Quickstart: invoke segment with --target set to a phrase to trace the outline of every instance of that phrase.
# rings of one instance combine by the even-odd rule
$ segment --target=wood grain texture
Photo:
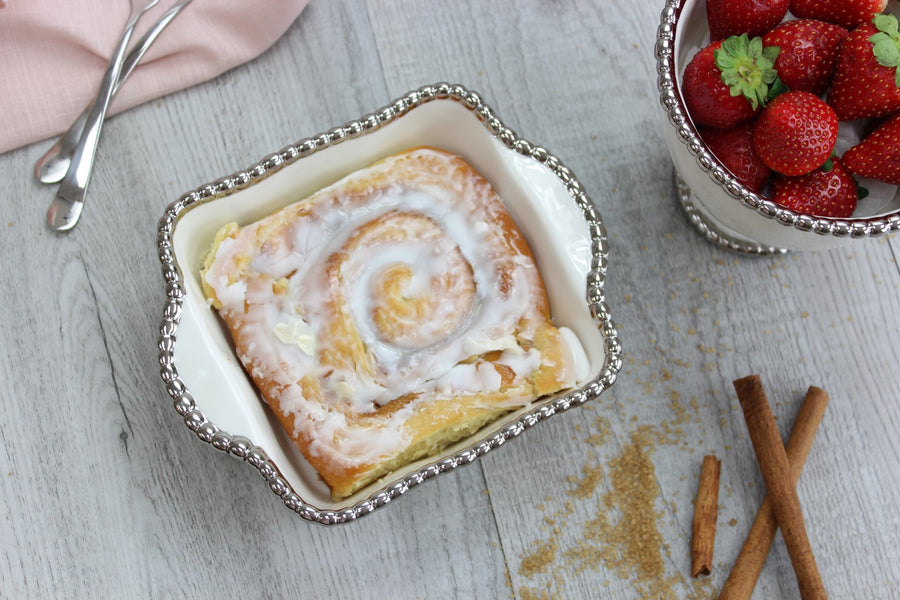
[[[722,585],[765,492],[730,381],[753,372],[762,374],[782,435],[785,439],[809,384],[824,388],[832,400],[797,488],[811,542],[830,597],[891,598],[900,586],[900,411],[897,354],[900,337],[900,239],[874,240],[833,251],[754,259],[723,252],[697,236],[674,199],[672,166],[662,143],[653,49],[660,2],[316,1],[266,54],[211,81],[115,116],[105,128],[87,206],[79,227],[64,236],[46,230],[43,216],[53,191],[33,181],[30,168],[50,144],[43,142],[0,155],[0,195],[7,215],[0,222],[0,344],[3,348],[0,432],[0,597],[219,597],[224,592],[236,597],[480,598],[638,598],[653,589],[678,598],[713,597]],[[551,419],[470,466],[437,478],[353,525],[327,528],[308,524],[284,508],[252,468],[199,442],[175,413],[159,379],[155,342],[165,294],[155,250],[156,225],[167,204],[200,185],[245,167],[286,145],[364,115],[412,89],[439,81],[458,82],[478,91],[514,131],[549,149],[576,173],[599,209],[611,237],[607,296],[626,351],[618,383],[598,401]],[[704,582],[690,581],[690,530],[697,469],[705,453],[722,458],[715,568]],[[777,537],[753,598],[799,598],[789,559]],[[619,520],[639,497],[651,507],[647,535],[629,538]],[[657,539],[653,569],[643,571],[631,551]],[[626,494],[629,473],[643,486]]]

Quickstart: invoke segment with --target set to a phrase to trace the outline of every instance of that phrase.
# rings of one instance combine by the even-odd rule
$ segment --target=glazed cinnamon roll
[[[337,500],[347,496],[381,476],[471,434],[503,414],[547,395],[576,385],[584,353],[572,332],[553,326],[544,285],[526,241],[489,183],[461,158],[436,149],[417,148],[386,159],[243,228],[231,223],[219,231],[203,264],[201,279],[206,295],[230,331],[237,354],[258,391]]]

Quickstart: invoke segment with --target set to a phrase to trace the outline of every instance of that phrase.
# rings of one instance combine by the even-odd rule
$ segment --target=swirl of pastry
[[[575,384],[576,348],[551,322],[545,288],[527,243],[490,184],[459,157],[433,149],[421,148],[394,155],[244,228],[232,225],[220,230],[203,267],[201,279],[208,297],[228,326],[243,366],[289,433],[338,498],[346,495],[377,476],[477,430],[504,412]]]
[[[464,325],[475,304],[476,287],[472,269],[456,244],[436,222],[427,216],[415,213],[392,211],[360,228],[347,242],[340,253],[333,255],[329,267],[339,271],[333,280],[346,281],[345,300],[352,305],[352,315],[370,344],[385,344],[402,352],[423,350],[455,335]]]

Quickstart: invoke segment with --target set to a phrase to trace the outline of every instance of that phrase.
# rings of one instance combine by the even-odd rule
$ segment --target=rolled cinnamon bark
[[[748,600],[751,596],[777,532],[778,526],[772,504],[771,498],[767,495],[762,502],[742,548],[720,593],[719,600]],[[810,386],[794,424],[785,449],[791,468],[792,485],[796,485],[829,401],[829,395],[819,387]]]
[[[796,575],[802,598],[806,600],[828,598],[809,541],[798,496],[791,477],[791,468],[770,406],[758,375],[752,375],[733,382],[741,406],[763,478]]]
[[[692,577],[711,574],[714,545],[716,531],[721,461],[712,455],[708,455],[703,458],[693,519],[692,536],[692,562],[691,573]]]

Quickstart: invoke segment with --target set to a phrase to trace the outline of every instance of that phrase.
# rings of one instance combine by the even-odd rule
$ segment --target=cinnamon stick
[[[711,574],[718,509],[718,496],[721,466],[721,461],[712,455],[705,455],[702,462],[697,495],[694,509],[692,533],[692,561],[691,574],[693,578],[699,575],[707,575]]]
[[[767,495],[760,506],[746,539],[719,596],[719,600],[749,600],[754,589],[776,535],[778,526],[772,504],[771,498]],[[819,387],[811,386],[808,390],[803,403],[795,421],[785,449],[791,468],[792,485],[796,485],[829,401],[829,395]]]
[[[758,462],[778,524],[781,530],[797,579],[801,595],[805,600],[828,598],[810,545],[797,492],[791,480],[791,468],[770,406],[758,374],[733,381],[745,419]]]

